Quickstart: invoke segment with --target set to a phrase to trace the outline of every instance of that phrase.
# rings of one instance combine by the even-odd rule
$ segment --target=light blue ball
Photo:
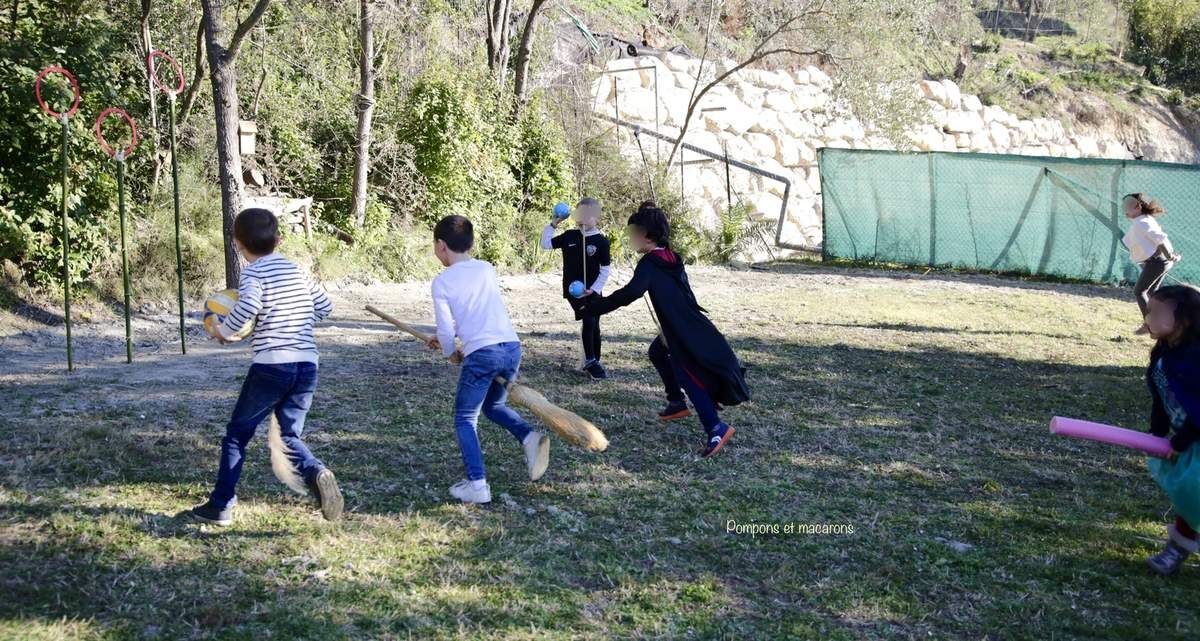
[[[558,202],[554,207],[554,216],[557,218],[564,219],[570,217],[570,208],[567,204],[563,202]]]
[[[568,290],[571,295],[576,298],[580,298],[584,295],[585,291],[585,287],[582,281],[573,281],[569,286]]]

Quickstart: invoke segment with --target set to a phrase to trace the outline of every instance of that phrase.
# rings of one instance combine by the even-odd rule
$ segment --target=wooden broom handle
[[[372,305],[367,304],[365,308],[372,313],[407,333],[426,343],[433,339],[433,336],[424,333],[412,326],[380,310]],[[516,385],[515,381],[510,381],[498,375],[495,380],[507,388],[511,388]]]
[[[431,334],[427,334],[404,322],[399,320],[371,305],[366,305],[366,310],[378,316],[401,330],[410,334],[423,342],[428,343],[434,338]]]

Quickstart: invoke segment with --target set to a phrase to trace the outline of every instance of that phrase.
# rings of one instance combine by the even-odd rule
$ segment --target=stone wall
[[[817,166],[818,148],[895,149],[895,144],[869,131],[857,118],[832,104],[832,80],[822,71],[812,66],[794,71],[741,70],[705,95],[692,121],[684,141],[719,154],[726,148],[730,157],[790,178],[792,185],[782,240],[815,247],[821,240],[820,178]],[[1116,136],[1073,130],[1054,118],[1021,119],[999,107],[984,106],[976,95],[963,94],[953,81],[925,81],[918,83],[916,93],[928,107],[925,122],[909,132],[912,150],[977,152],[1068,157],[1129,158],[1133,156]],[[657,88],[657,130],[677,137],[699,66],[699,60],[668,53],[661,59],[649,56],[614,60],[607,66],[611,70],[642,66],[638,71],[601,75],[592,85],[594,112],[651,128],[656,128],[655,92]],[[711,162],[684,165],[682,171],[685,196],[712,224],[727,202],[724,164]],[[731,187],[740,198],[753,204],[758,218],[777,222],[783,195],[783,185],[735,168],[731,171]],[[625,150],[632,158],[641,158],[625,129]],[[654,139],[642,138],[646,152],[652,159],[656,152]],[[684,152],[684,163],[699,159],[698,153]],[[662,142],[664,160],[670,145]],[[671,171],[679,177],[678,164]]]

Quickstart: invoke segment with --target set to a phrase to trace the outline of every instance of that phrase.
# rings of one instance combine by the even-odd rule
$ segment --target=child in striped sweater
[[[318,502],[327,521],[340,518],[344,503],[332,471],[311,454],[300,437],[317,384],[318,354],[313,335],[313,324],[331,314],[332,305],[324,290],[294,264],[274,251],[279,242],[278,221],[269,210],[253,208],[241,211],[234,223],[235,246],[247,262],[240,278],[237,303],[217,330],[221,343],[237,340],[236,333],[249,322],[254,322],[252,345],[254,356],[224,437],[215,487],[207,501],[190,510],[197,520],[223,526],[230,524],[246,446],[259,424],[272,413],[277,418],[289,458]]]

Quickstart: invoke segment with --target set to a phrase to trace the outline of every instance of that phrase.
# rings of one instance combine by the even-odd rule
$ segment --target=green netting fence
[[[1135,281],[1138,271],[1120,240],[1129,223],[1123,216],[1121,198],[1126,193],[1141,191],[1162,203],[1168,212],[1159,219],[1183,259],[1169,274],[1173,279],[1200,283],[1200,166],[1155,162],[939,152],[919,153],[839,149],[823,149],[819,159],[823,206],[824,257],[914,265],[947,266],[987,271],[1049,275],[1108,283]]]

